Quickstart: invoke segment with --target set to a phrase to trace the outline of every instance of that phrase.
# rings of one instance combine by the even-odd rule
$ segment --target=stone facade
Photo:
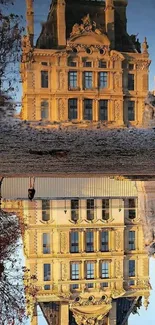
[[[76,324],[80,325],[85,324],[111,325],[116,324],[117,317],[116,312],[117,299],[130,297],[130,300],[143,296],[147,305],[150,290],[149,277],[149,263],[147,254],[145,250],[142,226],[140,220],[140,216],[137,210],[138,199],[137,195],[131,196],[130,191],[127,195],[125,186],[123,195],[121,186],[116,185],[125,181],[113,180],[113,187],[119,187],[118,196],[105,196],[102,190],[93,197],[85,196],[85,187],[77,193],[76,198],[72,197],[50,198],[50,189],[48,199],[35,199],[32,203],[25,199],[21,201],[3,201],[2,208],[16,211],[22,215],[27,226],[24,238],[24,250],[26,258],[26,265],[30,270],[31,274],[35,274],[37,278],[37,286],[39,290],[37,297],[37,302],[40,306],[49,324],[55,324]],[[31,324],[37,324],[37,317],[32,309],[32,319]],[[79,180],[74,180],[70,192],[79,185]],[[61,184],[60,188],[64,187],[64,179]],[[107,188],[109,188],[107,179],[105,179]],[[132,181],[131,187],[135,185]],[[107,237],[101,236],[105,233]]]
[[[75,124],[80,127],[81,125],[106,126],[112,127],[124,126],[129,124],[138,126],[142,125],[143,105],[148,89],[148,71],[150,62],[149,58],[147,42],[145,38],[141,51],[139,42],[134,35],[129,36],[126,31],[126,9],[127,1],[113,1],[109,0],[103,1],[65,1],[52,1],[47,21],[44,26],[35,46],[33,44],[33,7],[31,11],[29,7],[32,1],[28,1],[27,11],[28,33],[23,39],[21,73],[23,84],[23,94],[21,118],[27,120],[36,121],[41,120],[69,125]]]

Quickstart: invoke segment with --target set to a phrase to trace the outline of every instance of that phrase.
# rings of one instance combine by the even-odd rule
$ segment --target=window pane
[[[101,234],[101,250],[102,252],[110,250],[109,249],[109,232],[107,231],[102,231]]]
[[[103,288],[109,287],[108,286],[108,282],[104,282],[99,285]]]
[[[41,87],[44,88],[48,88],[48,71],[41,71]]]
[[[99,67],[102,68],[107,68],[107,62],[102,60],[100,60],[99,63]]]
[[[102,219],[104,220],[108,220],[109,218],[109,199],[102,199]]]
[[[77,221],[79,217],[79,200],[71,200],[71,218],[73,221]]]
[[[128,74],[128,90],[134,90],[134,74]]]
[[[108,76],[107,72],[100,72],[99,75],[99,88],[106,88],[107,86],[107,76]]]
[[[87,231],[86,234],[86,252],[93,252],[94,250],[94,235],[93,231]]]
[[[42,200],[42,220],[44,221],[48,221],[50,218],[50,200]]]
[[[101,278],[109,278],[109,263],[107,262],[102,262],[101,265]]]
[[[108,119],[108,100],[100,100],[99,103],[99,120],[102,120],[107,121]]]
[[[90,61],[86,61],[85,63],[84,61],[84,66],[87,67],[91,67],[92,66],[92,62]]]
[[[71,263],[71,280],[78,280],[79,278],[79,263]]]
[[[69,61],[68,65],[74,67],[78,66],[77,65],[77,62],[75,61]]]
[[[44,100],[45,101],[41,101],[41,119],[48,119],[49,117],[49,105],[48,101]]]
[[[77,99],[69,99],[68,104],[68,116],[70,120],[75,119],[77,119]]]
[[[129,212],[128,216],[131,220],[132,219],[136,218],[136,201],[133,197],[133,199],[129,199],[128,201],[129,207]]]
[[[87,264],[86,262],[86,279],[94,279],[94,263],[92,263],[88,262]]]
[[[87,120],[92,120],[92,103],[93,103],[91,99],[85,99],[84,102],[84,119]]]
[[[43,265],[44,269],[44,281],[50,281],[51,279],[51,265],[49,264],[45,264]]]
[[[130,121],[134,121],[135,119],[135,102],[133,101],[129,101],[128,104],[128,120]]]
[[[135,250],[135,231],[129,231],[129,250]]]
[[[129,260],[129,277],[134,277],[135,275],[135,260]]]
[[[72,231],[70,235],[70,252],[73,253],[78,253],[79,251],[79,233],[76,231]]]
[[[89,89],[93,88],[92,87],[92,72],[84,72],[84,88]]]
[[[94,199],[88,199],[87,202],[87,220],[93,220],[94,218]]]
[[[43,233],[43,253],[45,254],[49,254],[50,252],[50,234],[48,233]]]
[[[69,74],[69,89],[73,89],[77,87],[77,71],[70,71]]]

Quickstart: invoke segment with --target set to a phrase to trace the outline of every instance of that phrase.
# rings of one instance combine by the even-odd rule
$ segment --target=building
[[[77,324],[120,325],[127,324],[128,317],[140,299],[140,297],[144,297],[144,303],[147,308],[150,288],[148,256],[145,250],[142,226],[137,208],[138,200],[138,193],[134,182],[126,180],[120,181],[107,178],[47,178],[36,178],[36,195],[35,200],[31,202],[26,199],[28,179],[4,179],[2,190],[3,202],[2,207],[8,210],[15,210],[22,215],[27,225],[24,237],[24,248],[26,259],[26,265],[32,274],[37,275],[37,285],[39,289],[37,296],[37,302],[40,306],[48,323],[56,325],[66,324],[73,325]],[[31,311],[32,315],[31,325],[37,325],[36,305]],[[16,189],[14,197],[12,188]],[[22,185],[25,192],[21,192]]]
[[[75,124],[78,126],[86,127],[90,124],[94,126],[107,126],[112,127],[125,126],[129,124],[137,126],[141,126],[144,107],[144,100],[147,94],[148,88],[148,71],[150,63],[146,37],[141,47],[141,45],[135,35],[129,36],[127,32],[127,23],[126,14],[127,0],[53,0],[50,7],[47,20],[43,27],[36,44],[34,44],[34,23],[33,0],[26,0],[27,6],[27,35],[23,38],[21,72],[23,87],[22,107],[21,118],[25,120],[36,121],[42,120],[51,122],[51,124],[62,123],[69,125]]]

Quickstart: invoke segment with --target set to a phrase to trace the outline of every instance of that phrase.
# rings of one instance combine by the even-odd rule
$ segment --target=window
[[[90,221],[94,219],[94,199],[87,199],[87,220],[91,220]]]
[[[48,88],[48,71],[41,71],[41,87],[44,88]]]
[[[85,99],[84,102],[84,120],[92,120],[92,103],[93,103],[91,99]]]
[[[43,254],[50,254],[50,234],[48,233],[43,233]]]
[[[135,250],[135,231],[129,231],[129,250]]]
[[[99,120],[103,121],[107,121],[108,119],[108,100],[100,100],[99,103]]]
[[[101,241],[101,251],[104,252],[108,251],[109,249],[109,232],[107,231],[101,231],[101,239],[100,237]]]
[[[77,88],[77,71],[70,71],[69,74],[69,89],[73,89]]]
[[[79,233],[76,231],[72,231],[70,234],[70,252],[73,253],[78,253],[79,251]]]
[[[87,280],[92,279],[94,279],[94,262],[87,262],[86,265],[86,278]],[[94,284],[92,283],[87,283],[87,288],[93,288]]]
[[[77,65],[77,62],[75,61],[69,61],[69,66],[74,67],[78,66]]]
[[[70,120],[75,119],[77,119],[77,99],[69,99],[68,102],[68,116]]]
[[[129,260],[129,277],[135,277],[135,260]]]
[[[71,280],[79,280],[79,263],[78,263],[74,262],[76,263],[71,263],[71,277],[70,275]]]
[[[49,117],[49,104],[47,100],[43,100],[42,102],[41,100],[41,119],[45,120],[46,118],[46,121]]]
[[[51,279],[51,265],[49,264],[45,264],[43,265],[44,269],[43,271],[44,273],[44,281],[50,281]]]
[[[41,62],[42,65],[47,66],[49,64],[46,62]]]
[[[107,68],[107,62],[106,61],[100,60],[99,63],[99,68]]]
[[[104,220],[108,220],[109,218],[109,199],[102,199],[102,219]]]
[[[101,288],[105,288],[108,287],[108,282],[103,282],[100,284]]]
[[[85,61],[84,63],[84,67],[91,67],[92,66],[92,62],[90,61]]]
[[[107,72],[99,72],[99,88],[101,88],[102,89],[107,87],[107,76],[108,76]]]
[[[133,101],[129,101],[128,104],[128,121],[134,121],[135,119],[135,102]]]
[[[87,89],[91,89],[92,87],[92,72],[84,72],[84,88]]]
[[[109,263],[107,262],[102,262],[101,265],[101,278],[109,278]]]
[[[129,62],[129,67],[128,65],[129,70],[133,70],[134,68],[134,64],[130,64]]]
[[[129,211],[127,212],[129,212],[128,216],[130,219],[134,219],[136,216],[136,200],[133,198],[132,198],[128,200],[128,207]]]
[[[94,235],[93,231],[86,231],[86,252],[94,252]]]
[[[79,216],[79,200],[71,200],[71,220],[76,221],[78,220]]]
[[[128,90],[132,90],[130,91],[134,90],[134,74],[128,74]]]
[[[44,221],[48,221],[50,218],[50,200],[42,200],[42,220]]]

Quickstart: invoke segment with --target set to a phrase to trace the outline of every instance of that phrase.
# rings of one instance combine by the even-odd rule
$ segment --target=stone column
[[[66,44],[66,29],[65,12],[65,0],[58,0],[57,5],[57,31],[58,45],[61,46],[65,46]]]
[[[60,304],[59,319],[60,317],[59,325],[63,325],[67,324],[65,325],[69,324],[69,308],[68,303],[63,302]]]
[[[81,98],[79,98],[79,102],[78,109],[79,113],[78,111],[79,114],[79,117],[78,117],[80,121],[83,120],[83,99]]]
[[[114,300],[112,303],[112,308],[109,313],[109,325],[116,325],[117,324],[116,321],[116,303]]]

